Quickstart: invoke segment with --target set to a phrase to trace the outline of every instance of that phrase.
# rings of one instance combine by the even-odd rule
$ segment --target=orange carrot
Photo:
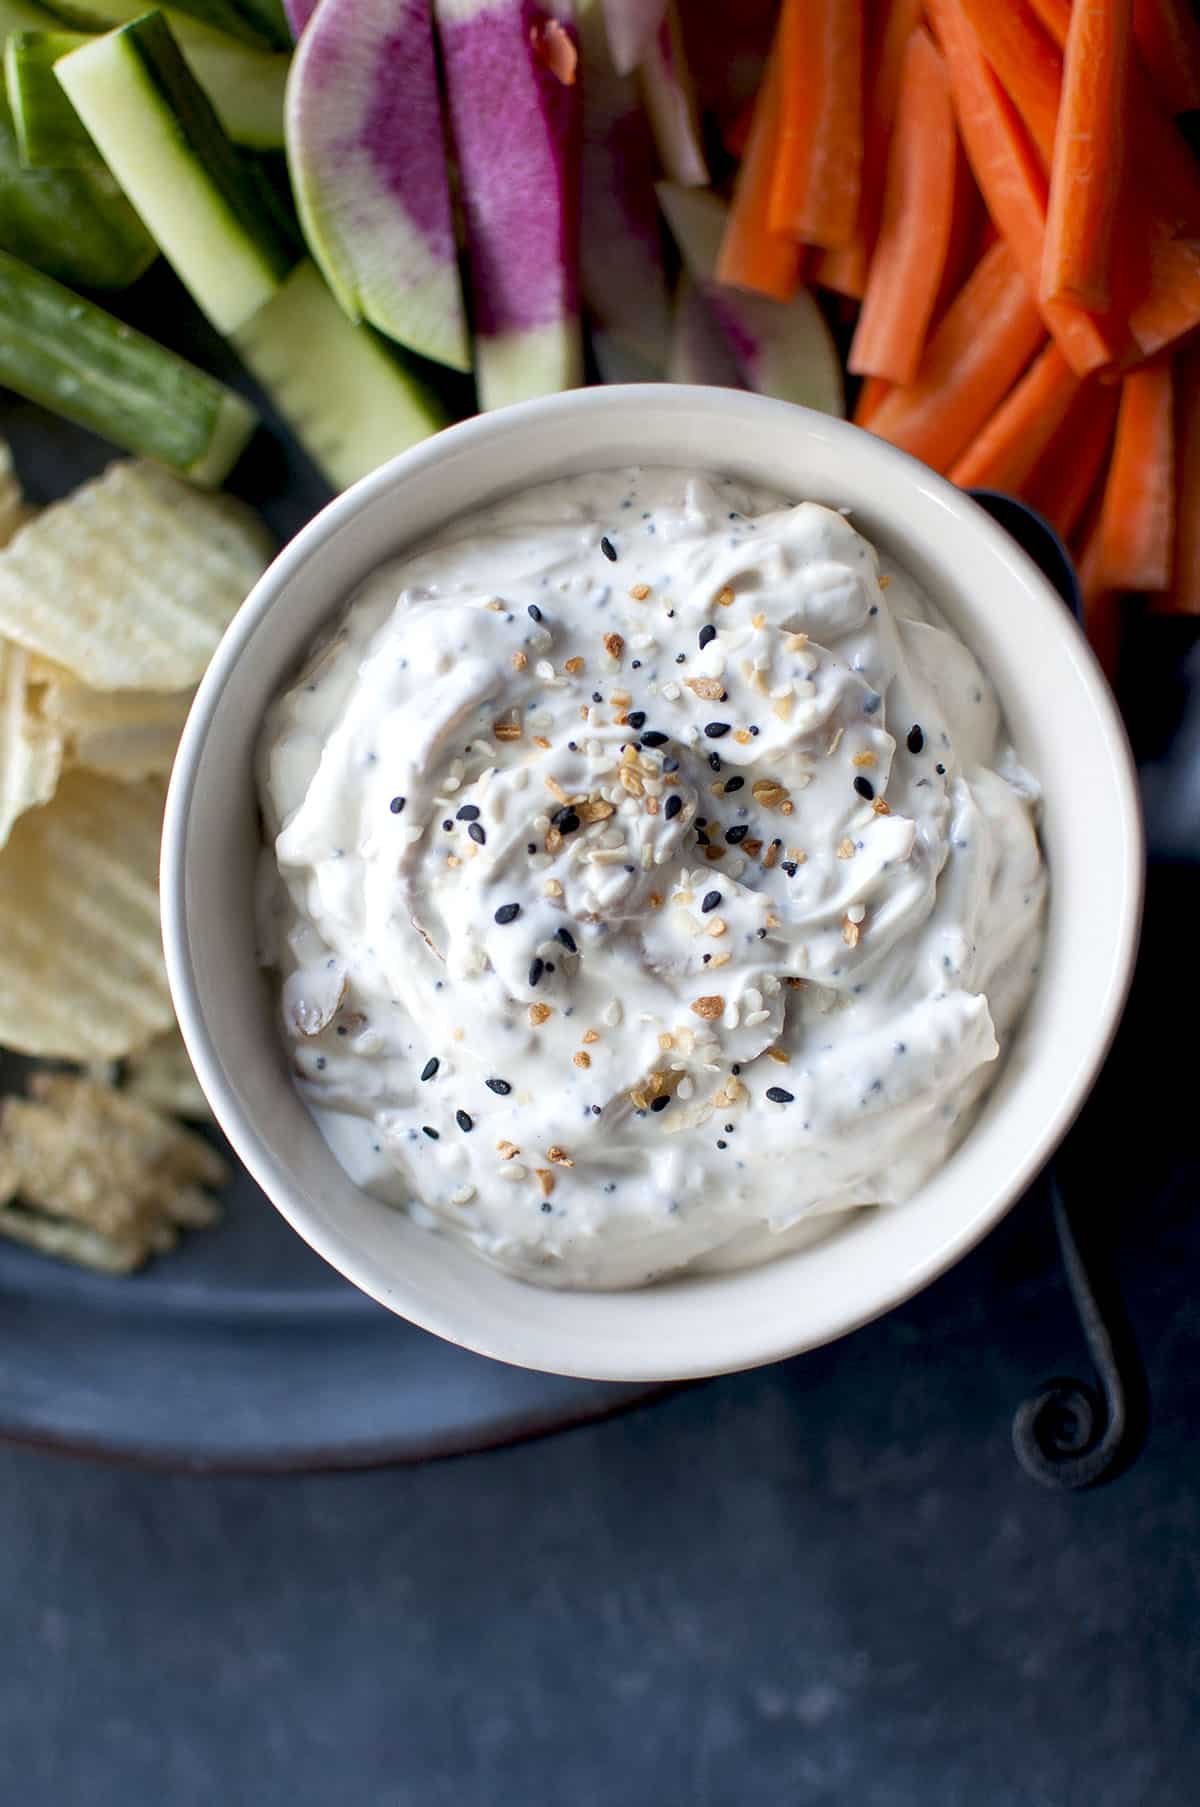
[[[978,46],[1020,115],[1047,171],[1053,158],[1062,73],[1062,55],[1035,15],[1029,0],[962,0],[962,11],[977,36]]]
[[[1000,240],[987,252],[958,294],[928,344],[915,384],[890,391],[871,417],[870,430],[942,471],[947,470],[970,442],[1035,353],[1044,333],[1040,317],[1008,246]]]
[[[1200,107],[1200,29],[1188,0],[1134,0],[1133,21],[1138,48],[1157,94],[1169,112],[1179,113]]]
[[[1069,28],[1071,12],[1071,0],[1030,0],[1031,7],[1042,26],[1052,39],[1060,51],[1064,48]]]
[[[871,262],[863,304],[848,360],[849,371],[862,375],[876,375],[901,384],[915,380],[950,244],[958,145],[945,66],[928,33],[919,27],[911,36],[905,54],[899,100],[888,165],[882,221]]]
[[[1084,382],[1062,423],[1023,486],[1022,495],[1065,539],[1070,538],[1099,484],[1108,455],[1118,406],[1119,386],[1092,378]]]
[[[1172,376],[1169,362],[1161,361],[1130,373],[1123,380],[1115,440],[1100,517],[1099,580],[1113,589],[1166,590],[1171,582],[1175,495]]]
[[[966,153],[992,219],[1010,245],[1033,295],[1037,296],[1045,235],[1046,183],[1033,148],[1011,102],[986,63],[958,0],[928,0],[927,9],[935,24],[946,61],[959,128]],[[1071,367],[1081,376],[1116,361],[1119,342],[1109,325],[1069,302],[1042,304],[1043,319]]]
[[[1160,226],[1151,230],[1149,244],[1150,280],[1149,291],[1128,315],[1130,332],[1142,356],[1152,356],[1200,324],[1200,246],[1194,240],[1170,237]]]
[[[1200,348],[1192,345],[1175,360],[1176,496],[1176,519],[1173,575],[1169,591],[1149,598],[1151,610],[1200,616]]]
[[[864,238],[856,226],[855,238],[846,246],[821,250],[815,255],[812,267],[812,279],[816,285],[853,300],[861,300],[866,288],[868,257]]]
[[[1086,534],[1078,553],[1077,564],[1083,608],[1083,625],[1090,644],[1110,684],[1115,686],[1118,676],[1124,626],[1124,598],[1104,581],[1101,568],[1100,549],[1102,533],[1102,518],[1097,518]]]
[[[882,378],[870,376],[865,378],[861,386],[853,417],[855,424],[866,427],[893,386]]]
[[[1082,382],[1070,369],[1053,341],[1045,348],[950,470],[950,479],[961,487],[986,487],[1020,494],[1052,437],[1063,422]]]
[[[757,99],[752,128],[738,177],[718,260],[717,279],[727,285],[749,289],[783,301],[790,299],[798,286],[803,255],[802,248],[792,240],[775,234],[768,225],[768,211],[771,183],[777,160],[782,82],[777,38]]]
[[[939,288],[934,304],[932,324],[936,324],[971,270],[998,235],[988,216],[960,140],[956,144],[956,163],[954,183],[954,198],[949,237]]]
[[[744,156],[749,140],[753,124],[757,97],[752,95],[722,129],[721,133],[722,143],[731,156],[740,160]]]
[[[839,247],[852,241],[858,212],[863,151],[862,114],[862,0],[785,0],[776,41],[782,75],[780,131],[769,213],[770,229],[822,246]]]
[[[1065,299],[1102,312],[1112,299],[1111,265],[1122,162],[1131,38],[1131,0],[1074,0],[1064,58],[1063,82],[1051,173],[1040,294],[1045,302]]]

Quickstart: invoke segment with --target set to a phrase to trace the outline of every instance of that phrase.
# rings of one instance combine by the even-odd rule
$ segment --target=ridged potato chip
[[[0,1232],[33,1247],[108,1272],[126,1272],[173,1246],[181,1227],[203,1227],[215,1221],[220,1209],[207,1190],[229,1180],[226,1165],[206,1141],[134,1098],[75,1075],[42,1073],[30,1080],[30,1098],[8,1098],[0,1108]]]
[[[176,1027],[158,1038],[142,1051],[131,1056],[125,1065],[124,1091],[155,1109],[195,1121],[211,1120],[211,1112],[195,1074],[180,1032]]]
[[[104,475],[36,515],[0,552],[0,634],[62,666],[82,682],[100,690],[132,689],[165,692],[189,689],[198,682],[227,624],[271,557],[272,545],[264,524],[243,504],[227,496],[201,493],[152,463],[130,461],[113,464]]]
[[[158,780],[124,784],[80,770],[65,774],[52,801],[19,817],[0,856],[0,1044],[25,1054],[81,1060],[122,1058],[166,1031],[174,1022],[161,951],[156,874],[165,788]]]
[[[33,512],[24,501],[19,481],[16,474],[11,451],[6,442],[0,441],[0,546],[6,545],[17,531],[31,516]]]
[[[63,738],[55,726],[42,718],[30,695],[29,654],[22,648],[0,641],[0,849],[5,845],[19,816],[48,802],[56,790],[63,764]]]
[[[193,694],[191,690],[165,693],[147,690],[95,690],[60,672],[47,683],[41,697],[41,715],[65,743],[65,761],[68,767],[83,766],[92,771],[128,781],[169,775]]]

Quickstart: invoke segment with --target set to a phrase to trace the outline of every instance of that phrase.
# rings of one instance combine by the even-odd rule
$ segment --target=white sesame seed
[[[858,903],[847,908],[846,913],[847,919],[854,924],[861,924],[865,918],[866,914],[865,906]]]
[[[476,1188],[470,1184],[465,1184],[450,1195],[450,1202],[457,1205],[465,1205],[476,1197]]]
[[[535,668],[536,674],[543,682],[551,682],[555,677],[554,669],[550,661],[542,659],[538,661]]]
[[[664,698],[670,701],[675,701],[679,699],[682,693],[679,685],[672,680],[662,685],[661,693]]]
[[[744,1027],[752,1027],[768,1020],[770,1013],[764,1009],[760,1009],[751,1012],[743,1020]]]
[[[511,1161],[500,1166],[497,1172],[498,1177],[509,1182],[519,1182],[527,1177],[527,1168],[519,1162]]]
[[[544,870],[552,864],[551,856],[543,852],[539,852],[530,857],[529,862],[531,868],[535,870]]]
[[[686,1101],[692,1097],[694,1090],[693,1080],[685,1076],[679,1082],[676,1088],[676,1095],[679,1100]]]
[[[602,1019],[607,1026],[614,1028],[619,1026],[623,1019],[623,1011],[620,1001],[614,998],[604,1009]]]

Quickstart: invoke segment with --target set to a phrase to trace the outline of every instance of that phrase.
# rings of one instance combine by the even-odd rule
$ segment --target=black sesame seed
[[[599,704],[603,702],[602,694],[595,690],[592,694],[592,701],[597,704]]]
[[[734,1133],[735,1127],[734,1123],[727,1123],[723,1126],[726,1133],[730,1134]]]
[[[527,843],[527,853],[532,856],[536,854],[537,849],[536,843],[532,842]]]
[[[506,925],[516,920],[520,913],[521,907],[520,903],[513,902],[501,906],[495,911],[494,920],[498,925]]]
[[[706,624],[700,631],[699,636],[699,647],[702,650],[716,638],[717,631],[714,626],[710,624]]]
[[[451,819],[448,818],[443,820],[442,826],[444,831],[451,831],[453,828],[453,823]]]
[[[664,810],[665,819],[671,820],[680,813],[682,806],[682,800],[677,793],[672,793],[667,798]]]
[[[758,726],[752,723],[749,728],[749,732],[752,737],[757,737],[760,731]]]
[[[716,1143],[716,1147],[722,1150],[727,1149],[728,1143],[722,1139],[717,1139]]]
[[[431,1140],[439,1140],[439,1132],[435,1129],[427,1125],[422,1127],[422,1133]]]
[[[935,772],[939,775],[945,775],[946,769],[945,765],[941,763],[937,763],[935,766]]]
[[[866,777],[860,774],[853,779],[853,786],[857,794],[865,800],[869,801],[873,799],[875,795],[874,786]]]
[[[787,1104],[794,1101],[794,1095],[783,1088],[778,1086],[770,1086],[766,1092],[766,1096],[770,1101],[782,1104]]]
[[[782,869],[789,878],[795,876],[798,869],[798,863],[791,861],[786,861],[782,863]]]
[[[708,762],[711,769],[715,772],[719,772],[722,768],[722,763],[719,755],[715,752],[711,752],[708,757]]]
[[[439,1069],[440,1062],[438,1057],[431,1057],[426,1063],[421,1072],[420,1076],[421,1082],[426,1082],[433,1078]]]
[[[735,776],[730,778],[725,782],[724,789],[724,794],[731,794],[735,793],[744,787],[745,779],[740,776]]]
[[[714,889],[707,893],[702,900],[701,913],[709,913],[721,903],[722,895],[719,891]]]
[[[544,961],[539,957],[535,957],[531,962],[528,973],[528,982],[531,987],[536,987],[542,977],[544,970]]]
[[[505,1096],[511,1093],[512,1088],[509,1082],[500,1078],[488,1078],[485,1083],[492,1092],[498,1095]]]
[[[656,748],[666,744],[668,737],[665,732],[648,730],[641,736],[641,745],[646,748]]]
[[[715,721],[706,724],[704,728],[704,735],[711,739],[720,739],[730,732],[731,724],[725,722]]]
[[[915,755],[919,754],[924,750],[925,739],[922,727],[914,724],[910,729],[906,741],[908,751]]]
[[[616,562],[618,558],[618,554],[610,539],[606,536],[602,536],[600,540],[600,549],[605,557],[612,562]]]
[[[566,809],[561,815],[557,825],[561,833],[565,835],[572,833],[580,827],[581,821],[579,816],[574,810]]]
[[[726,830],[725,839],[728,845],[737,845],[746,838],[748,831],[748,825],[735,825]]]
[[[529,604],[527,610],[528,616],[538,624],[543,620],[541,609],[535,604]]]
[[[458,1126],[464,1133],[470,1132],[474,1127],[472,1118],[465,1110],[457,1109],[455,1115],[455,1119]]]
[[[327,1064],[326,1056],[321,1055],[316,1058],[315,1065],[318,1071],[324,1070]]]
[[[577,953],[577,945],[570,931],[566,928],[560,926],[556,931],[556,939],[572,954]]]
[[[641,711],[634,711],[629,714],[627,718],[628,724],[636,730],[640,730],[644,725],[646,719],[645,712]]]
[[[631,663],[631,669],[637,670],[641,668],[641,661],[635,658]]]
[[[712,956],[710,953],[705,953],[702,957],[702,963],[706,965],[710,963]]]
[[[666,1109],[670,1101],[669,1096],[657,1096],[651,1103],[651,1110],[656,1113]]]
[[[484,845],[486,842],[486,832],[479,822],[474,821],[468,824],[468,831],[469,837],[479,845]]]
[[[540,1209],[543,1214],[550,1214],[554,1208],[548,1200],[544,1200],[541,1204]]]
[[[473,821],[478,819],[480,812],[478,807],[472,804],[465,804],[456,813],[456,819],[462,821]]]
[[[402,812],[406,803],[406,798],[402,796],[396,796],[391,799],[389,806],[391,813],[398,814]]]
[[[741,1065],[736,1063],[732,1066],[731,1071],[734,1077],[739,1077],[741,1072]]]

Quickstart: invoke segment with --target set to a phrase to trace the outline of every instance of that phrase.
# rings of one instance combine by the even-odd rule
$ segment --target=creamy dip
[[[811,1235],[815,1215],[904,1202],[945,1160],[966,1129],[1037,973],[1045,884],[1035,825],[1037,787],[1014,758],[992,689],[970,652],[901,570],[886,564],[843,514],[718,478],[647,468],[564,478],[465,519],[369,580],[267,718],[260,748],[260,790],[268,838],[260,914],[263,959],[282,973],[282,1025],[297,1078],[336,1154],[357,1182],[524,1277],[558,1286],[627,1288],[678,1270],[760,1261]]]

